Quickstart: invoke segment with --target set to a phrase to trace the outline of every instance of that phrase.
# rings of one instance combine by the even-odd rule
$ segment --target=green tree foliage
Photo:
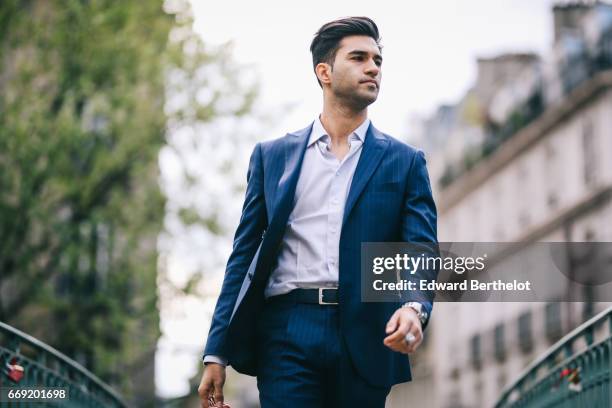
[[[222,210],[233,206],[218,200],[210,186],[221,176],[229,181],[219,183],[231,193],[226,200],[244,193],[244,165],[232,174],[234,161],[246,162],[252,145],[253,123],[242,120],[251,110],[258,88],[232,60],[230,47],[207,48],[195,33],[189,3],[185,0],[150,1],[70,0],[3,0],[0,4],[0,319],[43,340],[76,360],[121,391],[133,405],[148,406],[152,397],[153,363],[160,331],[158,285],[162,296],[169,285],[164,256],[158,260],[159,232],[171,241],[177,232],[161,224],[197,226],[215,236],[228,234],[228,221]],[[173,153],[184,171],[180,189],[184,195],[172,197],[172,181],[160,191],[158,159],[162,146]],[[200,281],[197,273],[182,287],[172,287],[170,298],[191,292]],[[189,144],[205,149],[204,162],[193,167]],[[195,187],[204,187],[204,196],[195,194]],[[186,129],[192,134],[184,139]]]
[[[158,188],[157,155],[165,139],[166,117],[164,113],[166,65],[170,51],[168,41],[170,31],[176,23],[175,16],[164,11],[161,1],[31,1],[7,0],[0,4],[0,319],[36,336],[82,363],[103,379],[121,387],[128,397],[136,391],[129,377],[152,361],[159,330],[156,283],[157,256],[156,247],[166,201]]]
[[[164,231],[160,234],[159,247],[160,251],[158,277],[163,338],[160,342],[159,367],[165,367],[166,362],[172,359],[186,362],[185,371],[194,372],[190,394],[197,399],[197,384],[201,375],[201,358],[212,311],[219,291],[236,226],[240,218],[246,184],[246,173],[250,155],[257,140],[274,137],[269,131],[276,120],[289,112],[289,106],[263,106],[258,97],[259,81],[254,67],[237,63],[232,57],[232,43],[212,46],[193,33],[191,15],[182,1],[173,3],[180,22],[172,31],[170,36],[174,51],[171,67],[168,72],[166,109],[168,130],[167,143],[160,152],[161,186],[167,198]],[[226,395],[236,402],[244,387],[238,379],[231,379]],[[193,327],[189,333],[173,330],[181,327]]]
[[[160,241],[159,285],[163,304],[169,305],[174,300],[181,302],[184,296],[206,297],[216,295],[215,279],[223,269],[243,199],[247,164],[256,139],[264,135],[263,129],[270,125],[276,112],[262,112],[254,109],[258,94],[258,79],[251,68],[236,63],[232,56],[232,43],[215,46],[206,45],[193,29],[193,18],[187,3],[179,0],[172,3],[178,22],[170,34],[172,48],[167,78],[166,106],[168,137],[161,154],[162,173],[161,184],[167,199],[165,226]],[[180,258],[181,279],[172,278],[172,258]]]

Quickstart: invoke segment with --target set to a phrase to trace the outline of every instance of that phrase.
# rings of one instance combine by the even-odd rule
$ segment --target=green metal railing
[[[499,408],[538,407],[581,407],[596,408],[612,406],[612,390],[610,386],[610,374],[612,367],[612,359],[610,351],[612,347],[612,306],[578,327],[558,341],[540,358],[527,367],[514,383],[506,387],[495,406]]]
[[[44,406],[67,407],[91,407],[110,408],[127,406],[120,396],[98,378],[82,366],[65,355],[35,338],[8,325],[0,322],[0,387],[20,389],[27,388],[58,387],[68,389],[68,399],[51,403],[45,402]],[[6,364],[10,363],[15,357],[19,365],[23,367],[23,377],[17,383],[9,379],[6,372]],[[12,407],[41,406],[39,404],[21,402],[0,402],[0,407],[10,403]]]

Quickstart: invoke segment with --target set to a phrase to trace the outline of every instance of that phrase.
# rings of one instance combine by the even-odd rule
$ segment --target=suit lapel
[[[268,234],[272,243],[276,240],[281,239],[289,216],[293,206],[296,187],[307,144],[312,127],[312,124],[307,127],[294,133],[290,133],[286,141],[286,145],[283,150],[284,167],[283,172],[278,182],[277,192],[274,197],[274,204],[272,208],[272,214],[270,218]]]
[[[344,211],[343,221],[343,225],[370,178],[379,164],[388,146],[388,141],[383,134],[370,124],[364,143],[360,157],[352,180]]]

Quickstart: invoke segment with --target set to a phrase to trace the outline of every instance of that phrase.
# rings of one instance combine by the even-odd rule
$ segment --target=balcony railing
[[[504,390],[501,397],[496,404],[496,408],[539,407],[611,407],[612,397],[610,385],[610,374],[612,367],[612,359],[610,351],[612,347],[612,306],[569,333],[550,348],[548,352],[529,366],[516,381]]]
[[[456,163],[448,163],[438,182],[442,189],[449,186],[483,159],[489,156],[508,140],[543,114],[546,108],[544,98],[545,91],[541,86],[522,104],[517,106],[505,123],[500,126],[490,126],[486,129],[487,136],[483,144],[465,153],[463,159]],[[612,29],[608,29],[606,32],[602,33],[595,49],[583,52],[562,63],[558,67],[560,74],[559,79],[565,95],[569,93],[599,73],[608,70],[612,69]]]
[[[60,387],[68,390],[68,399],[60,403],[48,403],[44,406],[73,407],[89,407],[110,408],[127,406],[120,396],[98,378],[82,366],[58,351],[33,337],[1,322],[0,323],[0,388],[25,388]],[[17,382],[8,378],[8,365],[14,361],[23,369],[22,376]],[[32,406],[32,403],[10,403],[14,407],[25,406]]]
[[[441,187],[444,188],[451,184],[479,162],[489,156],[494,152],[504,143],[522,129],[537,119],[544,112],[543,90],[539,86],[526,101],[522,105],[518,106],[503,125],[499,126],[486,125],[486,137],[484,141],[481,145],[473,147],[469,151],[464,154],[462,162],[447,165],[443,174],[438,181]]]

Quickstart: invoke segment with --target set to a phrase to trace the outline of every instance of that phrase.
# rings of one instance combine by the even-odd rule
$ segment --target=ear
[[[315,68],[315,72],[318,78],[322,85],[325,84],[330,84],[331,82],[331,78],[332,68],[330,64],[326,63],[318,63]]]

